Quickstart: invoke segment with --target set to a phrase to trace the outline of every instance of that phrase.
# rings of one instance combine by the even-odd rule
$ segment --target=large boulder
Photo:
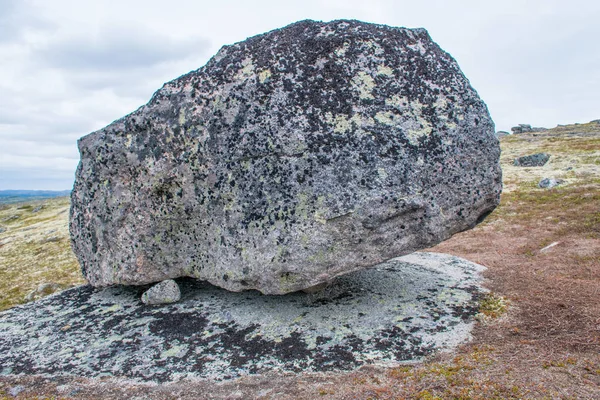
[[[435,44],[424,29],[407,29],[349,21],[320,22],[303,21],[222,48],[205,66],[163,85],[146,106],[79,140],[80,162],[73,191],[70,226],[73,246],[84,274],[92,285],[145,284],[183,276],[195,277],[230,290],[258,289],[264,293],[280,294],[308,288],[347,273],[439,243],[456,233],[473,227],[497,206],[501,189],[500,150],[488,110],[452,57]]]

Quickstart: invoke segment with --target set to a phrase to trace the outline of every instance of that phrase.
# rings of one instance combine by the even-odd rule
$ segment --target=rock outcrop
[[[550,159],[550,155],[546,153],[538,153],[534,154],[523,156],[516,158],[513,163],[514,166],[527,167],[539,167],[545,165],[548,161]]]
[[[511,128],[512,133],[515,134],[527,133],[536,132],[542,132],[547,130],[547,128],[541,127],[533,127],[529,124],[518,124],[520,125]]]
[[[304,21],[223,48],[204,66],[164,85],[143,108],[79,140],[80,162],[73,191],[70,227],[73,245],[84,274],[92,285],[145,284],[183,276],[195,277],[234,291],[257,289],[264,293],[279,294],[305,289],[340,276],[438,243],[456,233],[473,227],[497,206],[501,189],[500,150],[489,111],[451,57],[435,44],[424,29],[407,29],[349,21],[320,22]]]
[[[544,189],[548,189],[553,188],[560,185],[564,183],[564,179],[548,178],[544,178],[538,183],[538,187]]]
[[[352,370],[364,365],[396,364],[403,361],[416,361],[439,350],[450,350],[468,339],[483,291],[481,287],[483,267],[451,255],[431,253],[415,253],[366,270],[338,278],[325,290],[315,294],[293,293],[282,296],[264,296],[257,292],[232,293],[194,279],[180,279],[182,299],[176,304],[148,307],[139,302],[140,287],[119,286],[102,290],[81,286],[0,313],[0,377],[42,376],[46,379],[95,378],[159,383],[176,381],[207,380],[211,383],[254,374],[278,375],[292,373]]]

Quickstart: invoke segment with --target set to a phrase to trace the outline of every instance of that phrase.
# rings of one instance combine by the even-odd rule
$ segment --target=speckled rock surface
[[[186,379],[226,380],[250,374],[352,370],[366,364],[386,365],[415,360],[440,349],[448,350],[468,339],[480,289],[480,273],[483,267],[453,256],[431,253],[416,253],[368,269],[339,277],[324,291],[312,295],[298,292],[280,296],[263,295],[256,291],[234,293],[191,279],[180,279],[182,298],[179,303],[152,307],[144,306],[139,299],[141,288],[132,286],[95,289],[90,286],[82,286],[0,313],[0,375],[82,376],[89,378],[114,378],[150,382],[165,382]]]
[[[457,232],[471,228],[497,206],[501,189],[500,150],[487,107],[470,85],[453,58],[434,43],[424,29],[404,29],[344,20],[327,23],[304,21],[222,48],[205,66],[164,85],[143,108],[78,141],[81,158],[72,195],[71,232],[74,250],[91,285],[145,284],[183,276],[196,277],[232,291],[255,289],[272,294],[287,293],[314,286],[349,272],[372,266],[385,260],[437,244]]]
[[[174,280],[169,279],[158,283],[152,287],[142,294],[141,300],[144,304],[151,305],[167,304],[179,301],[181,296],[180,290],[177,284]]]

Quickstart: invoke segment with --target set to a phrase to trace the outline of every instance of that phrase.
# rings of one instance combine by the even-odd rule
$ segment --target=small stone
[[[56,292],[64,288],[63,286],[57,283],[51,282],[47,282],[49,283],[44,283],[40,284],[37,288],[29,293],[25,298],[26,301],[29,302],[37,300],[47,296]]]
[[[21,385],[16,385],[18,386],[11,387],[8,391],[9,395],[13,396],[14,397],[18,396],[19,394],[25,390],[25,387]]]
[[[40,211],[44,208],[44,205],[40,205],[36,207],[30,212],[35,213],[36,213]]]
[[[174,280],[168,279],[170,280],[165,280],[153,286],[145,292],[142,295],[141,299],[144,304],[149,305],[155,305],[173,303],[179,301],[181,296],[180,290],[177,284]]]
[[[559,242],[554,242],[547,246],[546,246],[540,250],[540,253],[542,253],[546,252],[561,243]]]
[[[6,217],[3,221],[4,222],[10,222],[16,220],[20,218],[20,215],[15,215],[17,214]]]
[[[510,135],[510,133],[505,131],[498,131],[497,130],[496,135],[498,138],[503,137],[509,135]]]
[[[550,178],[544,178],[538,183],[539,188],[546,189],[552,188],[564,183],[564,180],[560,179]]]
[[[2,233],[6,232],[7,229],[4,227],[0,226],[0,233]]]
[[[549,161],[550,155],[546,153],[535,153],[537,154],[528,155],[516,158],[514,161],[514,166],[527,167],[539,167],[544,165]]]
[[[54,242],[59,242],[62,238],[58,236],[51,236],[41,241],[42,244]]]

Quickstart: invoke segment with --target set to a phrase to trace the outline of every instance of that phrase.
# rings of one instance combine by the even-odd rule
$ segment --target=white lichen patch
[[[374,99],[372,92],[375,86],[375,81],[372,76],[364,71],[360,71],[352,80],[352,84],[355,90],[357,90],[359,94],[359,98],[363,100],[367,100]]]
[[[426,53],[426,49],[422,41],[418,40],[417,40],[415,44],[407,44],[406,47],[418,52],[422,55]]]
[[[385,169],[380,167],[380,168],[377,169],[377,172],[380,180],[383,181],[388,178],[389,175]]]

